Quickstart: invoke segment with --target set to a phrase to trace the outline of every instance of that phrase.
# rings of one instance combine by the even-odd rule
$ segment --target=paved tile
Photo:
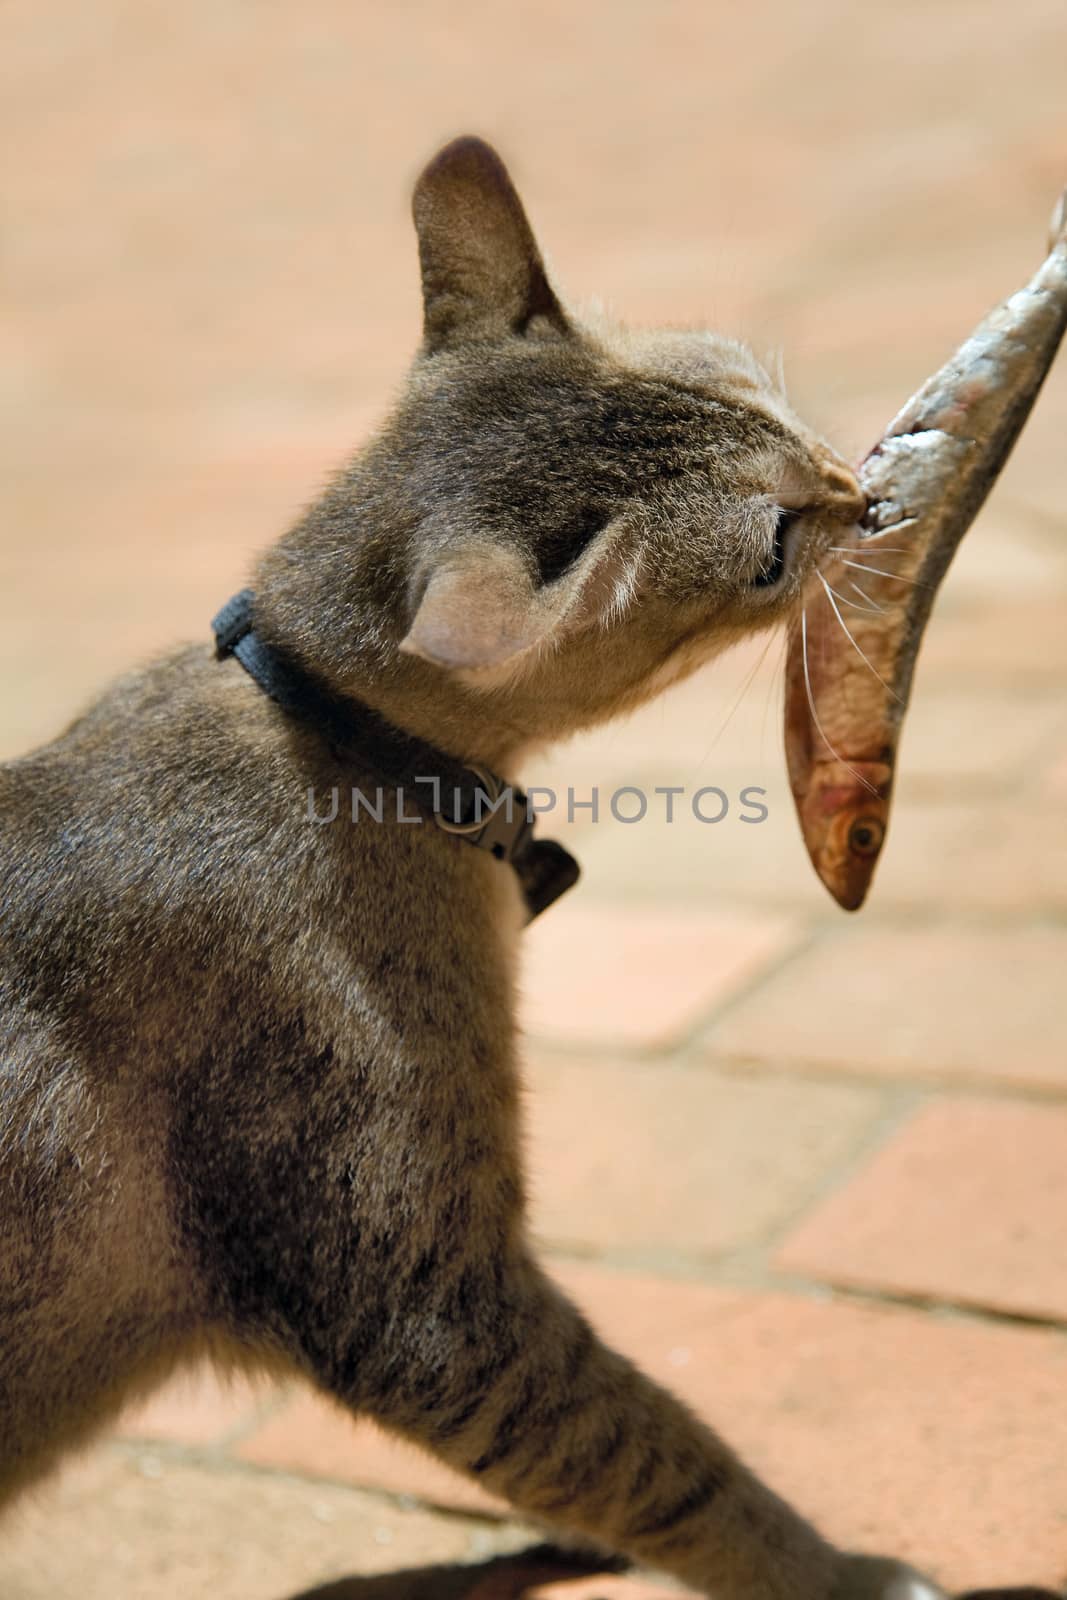
[[[116,1430],[125,1439],[147,1441],[155,1440],[190,1445],[217,1445],[255,1423],[262,1410],[274,1403],[279,1392],[276,1385],[265,1379],[251,1380],[237,1375],[228,1380],[215,1374],[211,1369],[201,1367],[176,1377],[123,1415]]]
[[[419,1449],[365,1421],[355,1421],[339,1407],[313,1391],[303,1391],[235,1448],[238,1456],[245,1461],[416,1497],[430,1505],[498,1516],[507,1511],[503,1503]]]
[[[999,1100],[965,1101],[942,1100],[921,1109],[853,1180],[837,1191],[788,1237],[777,1261],[785,1268],[842,1283],[963,1302],[1015,1313],[1067,1319],[1067,1234],[1062,1223],[1067,1212],[1067,1109]]]
[[[1025,612],[1054,624],[1067,596],[1067,554],[1061,541],[1010,500],[1012,486],[1026,490],[1026,474],[1013,471],[1005,476],[956,553],[950,572],[935,602],[935,620],[922,644],[923,672],[956,664],[945,646],[953,641],[971,658],[980,677],[994,661],[1006,669],[1019,668],[1027,673],[1043,661],[1051,670],[1059,659],[1059,641],[1034,628],[1029,652],[1025,647]],[[1040,435],[1055,418],[1058,403],[1052,400],[1052,415],[1040,408],[1029,419]],[[983,668],[981,644],[972,624],[976,615],[983,615],[990,620]],[[1025,454],[1036,455],[1037,437],[1025,439]]]
[[[1062,698],[1051,685],[1040,696],[1032,691],[1021,697],[1012,687],[989,684],[956,689],[924,685],[921,663],[898,759],[901,771],[907,771],[913,785],[921,778],[931,790],[935,785],[960,796],[975,784],[991,790],[1019,791],[1039,774],[1045,750],[1063,724]]]
[[[971,684],[1010,681],[1022,688],[1033,683],[1041,693],[1051,681],[1067,678],[1067,583],[1064,594],[1049,599],[1041,593],[1048,581],[1047,573],[1035,582],[1035,575],[1028,574],[1021,596],[1010,603],[988,600],[986,604],[954,608],[939,606],[922,644],[921,683],[956,681]],[[954,584],[955,571],[946,583]],[[1067,574],[1067,559],[1062,566]]]
[[[1046,782],[1048,787],[1057,798],[1067,797],[1067,750],[1063,750],[1056,758],[1047,775]]]
[[[97,467],[67,467],[43,499],[39,481],[24,471],[5,484],[6,511],[22,540],[19,550],[4,554],[3,626],[0,630],[0,676],[20,689],[0,700],[0,759],[20,754],[58,732],[114,677],[184,641],[209,639],[210,620],[226,597],[246,583],[255,551],[285,529],[326,472],[320,455],[296,454],[272,460],[253,457],[108,473]]]
[[[615,908],[574,895],[533,924],[525,938],[522,963],[523,1026],[533,1037],[552,1042],[647,1047],[665,1045],[685,1037],[699,1021],[790,949],[798,930],[788,918],[758,911],[715,912],[666,905],[645,907],[639,916],[620,918]]]
[[[930,798],[926,784],[912,784],[905,759],[902,786],[895,802],[889,839],[863,917],[864,924],[882,912],[950,906],[956,910],[1018,913],[1067,909],[1067,834],[1060,825],[1062,801],[1058,793],[1007,797],[988,794],[962,799]],[[762,823],[705,826],[679,807],[670,826],[660,818],[632,828],[610,820],[586,831],[573,845],[582,862],[586,892],[625,906],[669,897],[675,904],[772,906],[838,925],[841,916],[818,881],[805,852],[783,770],[762,774],[768,816]],[[648,784],[672,781],[660,772]]]
[[[1037,259],[1047,206],[1063,177],[1062,74],[1067,12],[1042,0],[1020,0],[1008,38],[995,0],[976,0],[964,19],[972,77],[1004,88],[945,111],[944,83],[960,63],[961,16],[904,2],[857,32],[836,6],[756,8],[580,8],[545,0],[536,29],[502,12],[491,23],[465,0],[440,13],[321,7],[144,9],[135,26],[119,0],[44,8],[13,0],[2,63],[6,209],[0,644],[0,756],[19,753],[63,725],[100,683],[176,638],[201,637],[216,605],[389,401],[418,335],[416,265],[405,194],[419,163],[471,117],[507,152],[564,286],[647,322],[711,321],[784,346],[797,408],[852,453],[864,450],[912,387]],[[863,922],[845,926],[806,865],[782,777],[776,663],[748,647],[635,717],[536,764],[543,782],[762,784],[772,792],[771,822],[749,834],[564,824],[590,868],[583,898],[558,907],[530,938],[527,1020],[557,1044],[596,1050],[669,1046],[764,975],[711,1038],[773,1069],[804,1066],[1059,1087],[1065,1078],[1064,930],[879,929],[881,912],[1057,916],[1067,905],[1063,461],[1067,360],[1060,362],[990,504],[960,551],[926,640],[906,736],[892,843]],[[1051,1335],[590,1273],[574,1286],[607,1329],[715,1416],[838,1536],[938,1560],[955,1583],[1064,1577],[1063,1360]],[[279,1450],[317,1483],[231,1463],[217,1471],[173,1462],[180,1449],[213,1450],[258,1417],[256,1393],[225,1395],[208,1382],[161,1394],[125,1421],[127,1439],[160,1438],[160,1460],[94,1457],[7,1524],[0,1552],[3,1600],[270,1597],[351,1571],[393,1576],[348,1590],[349,1600],[457,1600],[471,1585],[425,1564],[473,1557],[512,1531],[397,1510],[320,1475],[366,1480],[477,1508],[427,1461],[294,1395]],[[556,1155],[538,1210],[563,1243],[615,1249],[622,1234],[665,1256],[749,1238],[778,1221],[861,1123],[867,1087],[816,1088],[806,1108],[778,1078],[708,1091],[688,1124],[644,1086],[645,1064],[615,1103],[626,1169],[658,1174],[633,1205],[591,1135],[581,1151],[564,1137],[589,1081],[560,1083],[536,1115]],[[948,1110],[923,1172],[942,1154],[941,1223],[908,1264],[944,1284],[1049,1303],[1062,1252],[1049,1222],[1059,1110],[1020,1108],[1047,1130],[1004,1143]],[[777,973],[778,957],[815,923],[833,940]],[[632,1578],[569,1589],[637,1600]],[[746,127],[746,161],[707,166]],[[987,1219],[989,1251],[970,1242],[968,1206]],[[726,720],[749,667],[753,686]]]
[[[711,1051],[785,1067],[811,1062],[841,1070],[909,1076],[930,1074],[1067,1088],[1067,1016],[1061,1002],[1063,972],[1067,967],[1067,930],[1047,926],[989,931],[962,927],[868,929],[857,923],[798,957],[738,1005],[707,1036]]]
[[[1067,1378],[1067,1348],[1057,1333],[934,1319],[922,1313],[745,1292],[584,1268],[555,1269],[605,1335],[722,1428],[757,1468],[844,1545],[895,1551],[939,1572],[953,1588],[995,1582],[1050,1581],[1067,1566],[1067,1425],[1059,1399]],[[346,1459],[324,1435],[321,1422],[297,1402],[287,1435],[274,1420],[240,1454],[292,1470],[370,1476],[351,1445]],[[409,1492],[424,1492],[413,1463]],[[469,1504],[461,1489],[446,1503]]]
[[[760,766],[701,774],[695,783],[685,765],[641,770],[634,780],[651,797],[656,787],[685,787],[686,794],[675,799],[669,822],[661,798],[640,824],[628,825],[608,815],[575,843],[589,894],[619,904],[661,902],[706,907],[764,904],[817,913],[823,909],[817,882],[804,851],[781,755],[777,752]],[[720,788],[730,807],[720,823],[704,822],[693,812],[693,795],[705,784]],[[723,803],[714,795],[697,802],[706,817],[715,817]],[[741,804],[742,790],[759,788],[764,793],[747,797],[751,804]],[[747,822],[741,816],[758,817],[755,801],[767,811],[762,820]]]
[[[1028,794],[1000,795],[963,788],[959,802],[948,785],[943,799],[925,800],[922,779],[912,783],[905,760],[903,777],[894,807],[890,836],[863,918],[881,911],[952,909],[953,914],[979,912],[1020,916],[1062,912],[1067,906],[1067,834],[1061,826],[1061,803],[1041,790],[1038,770],[1027,780]]]
[[[1055,1578],[1067,1567],[1067,1437],[1057,1396],[1067,1375],[1067,1349],[1057,1334],[934,1320],[917,1313],[708,1289],[571,1269],[565,1280],[611,1340],[717,1424],[760,1471],[845,1545],[895,1551],[939,1572],[950,1586]]]
[[[200,1600],[285,1600],[320,1584],[339,1583],[332,1600],[462,1600],[478,1580],[478,1567],[455,1570],[453,1563],[471,1563],[529,1543],[529,1533],[405,1509],[352,1489],[233,1469],[232,1465],[191,1465],[146,1453],[130,1461],[101,1449],[42,1488],[6,1521],[0,1549],[0,1584],[5,1600],[54,1600],[58,1596],[77,1596],[77,1600]]]
[[[582,1250],[708,1254],[752,1242],[789,1219],[857,1145],[883,1108],[883,1096],[865,1088],[748,1080],[696,1067],[537,1059],[528,1070],[528,1169],[532,1177],[534,1230],[544,1242]]]
[[[989,795],[966,805],[909,803],[903,795],[893,818],[891,836],[868,903],[872,910],[904,908],[951,908],[953,912],[986,911],[1014,916],[1062,913],[1067,907],[1067,834],[1062,825],[1062,803],[1038,793],[995,800]]]

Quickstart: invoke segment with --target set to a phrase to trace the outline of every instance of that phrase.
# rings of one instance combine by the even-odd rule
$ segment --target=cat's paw
[[[846,1555],[841,1558],[841,1570],[830,1600],[945,1600],[944,1592],[936,1584],[906,1564],[892,1559],[863,1555]]]

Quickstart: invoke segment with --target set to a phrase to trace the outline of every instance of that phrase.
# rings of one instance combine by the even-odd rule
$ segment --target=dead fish
[[[999,474],[1025,422],[1067,328],[1067,192],[1054,213],[1049,256],[1027,286],[993,310],[942,369],[930,378],[901,411],[857,471],[869,505],[862,523],[830,551],[805,590],[800,618],[790,641],[786,669],[785,740],[790,780],[806,846],[819,877],[842,908],[857,909],[865,898],[886,837],[897,750],[918,651],[935,596],[950,561]]]

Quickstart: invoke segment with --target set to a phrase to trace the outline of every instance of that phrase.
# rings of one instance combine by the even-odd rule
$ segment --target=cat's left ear
[[[539,584],[519,550],[481,539],[465,541],[435,559],[419,577],[413,614],[399,650],[449,669],[490,669],[506,666],[538,647],[555,648],[566,633],[622,611],[632,598],[635,580],[627,552],[629,542],[618,525],[608,524],[557,580]]]
[[[418,238],[423,291],[425,348],[431,351],[452,344],[525,333],[537,317],[561,332],[569,332],[567,319],[547,279],[541,256],[521,203],[500,157],[482,140],[468,136],[451,142],[430,162],[415,185],[413,212]]]

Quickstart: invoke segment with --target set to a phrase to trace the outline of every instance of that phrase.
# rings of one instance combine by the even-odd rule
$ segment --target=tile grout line
[[[691,1253],[660,1257],[658,1266],[650,1259],[617,1251],[584,1252],[572,1247],[555,1246],[544,1251],[547,1264],[600,1268],[617,1276],[656,1276],[668,1284],[754,1293],[767,1293],[805,1301],[867,1304],[891,1309],[919,1311],[965,1320],[979,1326],[1006,1326],[1044,1330],[1067,1338],[1067,1318],[980,1305],[975,1302],[819,1279],[800,1273],[778,1273],[767,1267],[764,1251],[741,1248],[721,1252],[716,1256],[702,1257]]]
[[[530,1527],[518,1513],[504,1503],[498,1512],[489,1507],[475,1510],[436,1500],[415,1492],[393,1490],[376,1483],[250,1460],[211,1447],[161,1439],[141,1441],[112,1437],[105,1441],[105,1448],[120,1459],[138,1462],[154,1458],[173,1466],[187,1466],[219,1473],[225,1476],[290,1480],[369,1496],[402,1511],[426,1510],[461,1522]]]
[[[1015,1081],[1003,1075],[984,1077],[970,1068],[961,1073],[944,1066],[934,1066],[911,1073],[880,1070],[875,1064],[861,1062],[857,1065],[838,1064],[813,1055],[793,1058],[780,1065],[781,1057],[747,1055],[734,1049],[718,1055],[702,1053],[692,1065],[696,1068],[709,1068],[739,1079],[804,1082],[826,1087],[852,1084],[872,1088],[929,1093],[956,1099],[990,1099],[1056,1106],[1067,1099],[1067,1081],[1033,1080]]]

